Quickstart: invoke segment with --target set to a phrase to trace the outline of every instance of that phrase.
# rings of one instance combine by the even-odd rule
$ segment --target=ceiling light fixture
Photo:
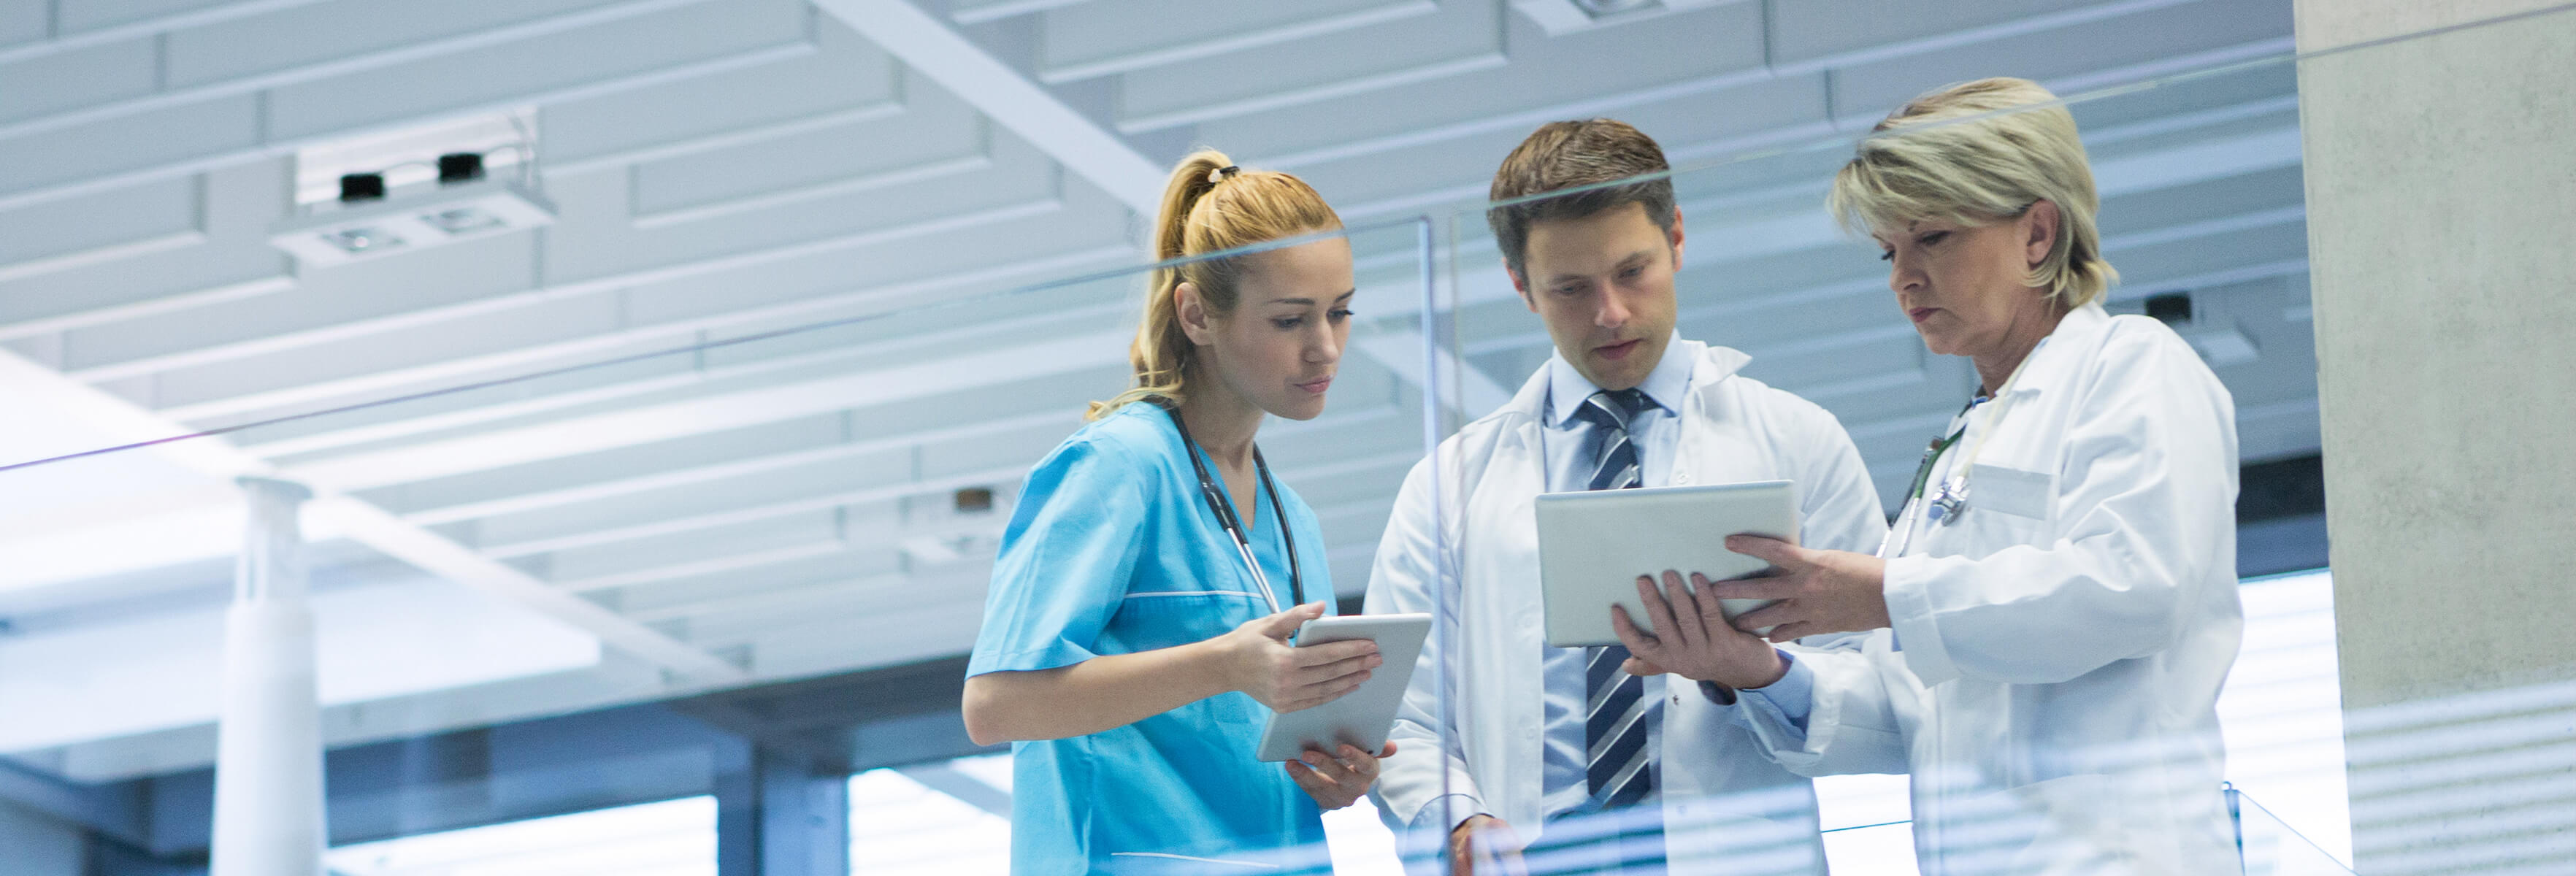
[[[308,267],[329,266],[552,224],[556,209],[541,193],[535,165],[534,109],[520,108],[368,134],[306,148],[297,154],[295,213],[271,228],[271,243]]]
[[[341,209],[292,218],[272,227],[271,243],[308,266],[330,266],[388,254],[552,224],[556,214],[551,202],[509,180],[485,179],[438,186],[434,190],[384,196],[379,182],[377,194],[353,200],[344,196]]]

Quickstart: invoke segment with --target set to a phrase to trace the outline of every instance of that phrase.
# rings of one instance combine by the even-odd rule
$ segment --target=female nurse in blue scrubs
[[[1316,517],[1303,501],[1272,478],[1253,440],[1266,414],[1304,421],[1320,414],[1347,335],[1354,281],[1349,244],[1336,237],[1232,257],[1195,261],[1157,273],[1131,355],[1136,387],[1092,408],[1089,422],[1038,463],[1028,478],[1002,543],[964,694],[963,718],[978,744],[1014,741],[1013,873],[1264,873],[1322,856],[1321,810],[1349,805],[1373,784],[1381,756],[1349,746],[1277,766],[1256,761],[1254,749],[1267,715],[1326,703],[1358,686],[1381,661],[1372,642],[1350,641],[1295,649],[1286,642],[1302,623],[1326,613],[1333,593]],[[1223,154],[1201,151],[1174,170],[1156,227],[1156,257],[1179,259],[1341,228],[1339,218],[1312,188],[1287,173],[1238,170]]]

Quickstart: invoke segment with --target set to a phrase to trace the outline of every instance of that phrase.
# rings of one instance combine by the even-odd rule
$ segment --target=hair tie
[[[1232,164],[1212,170],[1209,175],[1208,180],[1211,185],[1217,184],[1224,178],[1240,173],[1240,167]]]

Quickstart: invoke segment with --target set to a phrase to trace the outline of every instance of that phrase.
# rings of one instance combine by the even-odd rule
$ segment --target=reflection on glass
[[[1877,542],[1840,555],[1869,582],[1927,596],[1920,612],[1886,599],[1898,618],[1844,618],[1814,607],[1807,617],[1774,609],[1747,619],[1752,626],[1806,620],[1791,636],[1896,625],[1896,633],[1808,639],[1786,669],[1711,678],[1748,691],[1733,713],[1763,716],[1748,722],[1772,754],[1806,773],[1914,771],[1914,802],[1878,819],[1835,817],[1824,855],[1857,862],[1888,854],[1888,842],[1921,844],[1927,872],[2003,871],[2035,861],[2119,860],[2152,839],[2165,869],[2224,869],[2235,856],[2220,788],[2219,689],[2237,652],[2238,605],[2231,519],[2239,419],[2258,425],[2242,452],[2275,456],[2315,441],[2312,411],[2304,428],[2264,406],[2232,411],[2227,396],[2239,382],[2300,353],[2278,339],[2304,335],[2303,323],[2279,327],[2238,316],[2284,290],[2304,299],[2297,235],[2296,135],[2286,65],[2259,64],[2075,103],[2070,109],[2096,133],[2079,143],[2068,113],[2041,91],[1984,106],[1963,102],[1869,141],[1889,154],[1920,146],[1915,164],[1965,157],[1978,173],[1904,180],[1847,214],[1852,229],[1876,237],[1891,263],[1863,262],[1818,210],[1841,156],[1800,148],[1671,177],[1692,232],[1682,265],[1718,265],[1687,274],[1678,310],[1681,335],[1743,340],[1754,354],[1744,373],[1817,400],[1849,426],[1867,472],[1870,511],[1897,517],[1884,574],[1867,561]],[[1977,447],[1964,428],[2001,412],[2063,427],[2051,405],[2073,404],[2064,374],[2014,385],[2015,365],[2056,355],[2089,358],[2051,337],[2061,320],[2157,339],[2153,357],[2122,353],[2100,369],[2068,364],[2067,373],[2134,373],[2143,387],[2197,386],[2209,402],[2145,416],[2192,436],[2191,454],[2160,443],[2153,464],[2125,467],[2192,500],[2155,511],[2114,511],[2103,499],[2129,490],[2083,487],[2076,474],[2103,475],[2120,465],[2054,465],[2051,454],[2138,459],[2077,436]],[[1552,288],[1535,275],[1489,284],[1463,259],[1455,303],[1461,376],[1442,384],[1460,420],[1510,404],[1492,397],[1468,402],[1480,383],[1507,386],[1529,373],[1535,388],[1568,357],[1567,333],[1552,326],[1544,339],[1516,321],[1549,307],[1545,294],[1580,296],[1582,288]],[[2074,555],[2116,540],[2166,557],[2174,573],[2151,572],[2107,554],[2090,559],[2100,569],[2047,571],[2044,554],[1989,578],[1993,606],[2017,605],[2031,623],[2013,626],[2006,610],[1976,610],[1974,581],[1932,585],[1969,567],[1943,557],[1979,555],[2105,513],[2126,522],[2068,534]],[[1453,732],[1450,754],[1475,769],[1507,749],[1489,728],[1511,727],[1509,706],[1479,706],[1478,695],[1510,703],[1472,680],[1504,663],[1503,653],[1452,652],[1447,670],[1462,677],[1455,712],[1494,711]],[[1515,836],[1537,860],[1576,869],[1597,864],[1571,857],[1581,847],[1618,846],[1629,824],[1550,818],[1539,839]],[[2288,208],[2225,226],[2174,225],[2155,192],[2232,189],[2245,202],[2227,209],[2260,213],[2264,199],[2284,198]],[[2155,283],[2199,274],[2230,292],[2150,305],[2153,320],[2133,316],[2149,289],[2093,304],[2109,284],[2108,254]],[[1445,548],[1471,569],[1514,511],[1448,509],[1464,522]],[[2170,639],[2122,618],[2122,598],[2153,618],[2159,594],[2178,594]],[[2016,226],[2048,232],[1995,247],[1992,265],[1950,255]],[[1833,555],[1784,554],[1768,558],[1779,568],[1829,582]],[[1856,722],[1839,745],[1808,750],[1806,732],[1819,711],[1835,722]],[[1453,795],[1452,822],[1495,809],[1486,776],[1477,775],[1474,799]],[[2013,134],[2015,146],[1980,154],[1975,133],[2056,119]],[[1797,595],[1778,583],[1717,586],[1715,595],[1753,598]],[[1976,298],[1982,287],[2019,292],[2035,282],[2042,292],[2079,288],[2061,304],[2043,296]],[[1648,854],[1671,852],[1702,836],[1682,837],[1667,805],[1665,848],[1639,847]],[[1928,699],[1963,694],[1962,674],[1993,699],[1931,706]],[[1444,497],[1474,494],[1489,482],[1470,474],[1442,484]],[[2182,242],[2229,237],[2243,245],[2219,258]],[[1444,594],[1462,606],[1491,601],[1470,573],[1462,591]],[[2106,421],[2087,427],[2110,437],[2155,435],[2152,430]],[[2141,777],[2183,772],[2206,776],[2169,789]],[[2131,595],[2092,601],[2088,580],[2127,580],[2104,591]],[[2083,152],[2098,141],[2102,183],[2099,196]],[[1960,716],[2022,716],[1985,732]],[[2007,475],[2022,471],[2069,473],[2018,487]],[[2157,723],[2166,702],[2195,701],[2175,722]],[[1995,543],[1974,551],[1958,532],[1983,528]],[[2161,664],[2173,666],[2128,680],[2094,676]],[[2015,148],[2033,156],[2023,178],[2006,171]],[[1495,248],[1512,263],[1513,236],[1498,223]],[[2196,136],[2204,159],[2165,155]],[[1745,831],[1715,828],[1698,833],[1740,842]],[[2153,376],[2165,361],[2190,379]],[[2279,758],[2261,757],[2274,774],[2292,773]],[[2045,304],[2035,321],[2011,305]],[[2054,397],[2014,412],[2024,395]],[[2011,402],[1956,408],[1979,396]],[[1596,330],[1620,324],[1615,314],[1591,321]],[[1920,711],[1899,704],[1914,695],[1928,698]],[[2048,792],[2011,801],[2013,787]],[[2016,688],[2038,697],[2015,707]],[[2083,794],[2057,786],[2093,781]],[[2137,634],[2140,651],[2120,643]]]
[[[972,790],[952,788],[943,792],[898,769],[876,769],[853,776],[848,784],[850,831],[849,859],[852,872],[893,876],[955,876],[1008,873],[1012,827],[1006,812],[992,812],[963,798],[975,795]],[[941,766],[968,781],[983,783],[1008,798],[1010,758],[1006,756],[954,760]]]
[[[996,267],[953,256],[972,277],[761,275],[759,282],[625,275],[561,293],[569,300],[617,287],[617,330],[520,344],[506,332],[557,328],[510,303],[463,335],[495,339],[489,351],[244,337],[37,377],[88,394],[0,430],[7,463],[200,433],[214,436],[0,472],[0,749],[20,768],[101,788],[202,762],[227,587],[244,522],[236,474],[283,472],[324,493],[307,511],[322,702],[334,745],[438,735],[475,725],[958,654],[974,631],[1011,519],[1047,497],[1022,478],[1083,422],[1083,406],[1129,384],[1143,273],[1079,273],[1134,260],[1116,209],[1092,208],[1103,234],[1047,259]],[[1657,392],[1657,369],[1674,350],[1747,354],[1733,376],[1815,403],[1845,437],[1769,445],[1853,457],[1834,503],[1852,521],[1900,514],[1891,554],[1945,553],[1944,534],[2011,512],[2014,471],[2077,492],[2071,467],[2016,464],[2009,433],[1973,450],[1976,422],[2024,420],[2037,408],[1939,339],[1940,305],[1919,322],[1889,280],[1945,245],[1909,220],[1882,265],[1822,207],[1851,146],[1822,115],[1741,138],[1692,126],[1733,120],[1679,103],[1637,119],[1651,134],[1677,130],[1669,229],[1652,208],[1617,232],[1669,236],[1671,265],[1582,262],[1601,251],[1542,228],[1498,241],[1485,204],[1433,219],[1444,260],[1426,265],[1412,224],[1360,227],[1347,237],[1358,307],[1323,416],[1260,426],[1277,486],[1218,484],[1258,541],[1245,547],[1280,602],[1348,599],[1410,575],[1369,607],[1440,612],[1446,646],[1417,668],[1408,739],[1376,793],[1294,828],[1290,869],[1389,872],[1401,839],[1421,858],[1480,815],[1540,873],[1713,854],[1740,869],[1912,872],[1918,838],[2027,832],[2019,811],[1981,819],[1908,799],[1994,778],[1871,772],[1805,781],[1735,755],[1826,719],[1812,699],[1802,718],[1771,693],[1701,689],[1679,664],[1628,683],[1589,650],[1488,647],[1478,637],[1532,621],[1477,591],[1485,571],[1530,565],[1492,543],[1524,536],[1463,468],[1489,451],[1433,459],[1423,487],[1388,512],[1422,451],[1422,406],[1445,437],[1541,388],[1536,492],[1673,484],[1683,450],[1671,431],[1697,393]],[[2542,684],[2351,714],[2361,820],[2347,810],[2330,583],[2321,575],[2242,582],[2243,642],[2189,755],[2210,762],[2223,729],[2224,773],[2198,766],[2181,792],[2200,802],[2219,777],[2247,873],[2341,873],[2355,845],[2433,868],[2451,860],[2417,845],[2473,846],[2457,859],[2504,870],[2564,850],[2541,832],[2566,821],[2571,797],[2555,777],[2570,689]],[[2121,269],[2101,316],[2155,318],[2234,403],[2209,423],[2247,464],[2315,454],[2317,439],[2295,68],[2269,57],[2071,99],[2100,206],[2097,255]],[[713,801],[690,799],[333,849],[332,866],[355,873],[709,870]],[[996,798],[909,767],[852,778],[852,860],[951,872],[1004,867],[1013,758],[943,763]],[[1869,113],[1929,83],[1876,69],[1815,83],[1781,72],[1761,88],[1819,88],[1828,112]],[[1965,676],[2000,632],[1960,648],[1893,618],[1879,669],[1947,658]],[[2053,737],[1995,769],[2033,774],[2133,754]],[[1621,319],[1562,320],[1565,300],[1609,299],[1659,268],[1666,293]],[[1774,725],[1691,752],[1673,723],[1776,707]],[[2123,645],[2155,623],[2116,613],[2058,625],[2086,634],[2043,658]],[[1296,149],[1329,191],[1371,152],[1316,131]],[[277,344],[297,376],[151,364]],[[2006,693],[1946,711],[2014,718],[2042,737],[2078,724]],[[1418,108],[1504,139],[1439,154],[1461,167],[1511,140],[1463,107]],[[1590,409],[1553,404],[1560,363],[1569,385],[1644,390]],[[1957,872],[2027,837],[1977,835],[1935,860]],[[1968,235],[2038,207],[2015,198],[1929,232]],[[2045,819],[2134,811],[2053,790]],[[1527,201],[1536,225],[1591,217],[1572,197]],[[2208,551],[2204,582],[2321,562],[2253,566],[2240,549],[2235,571]],[[1294,532],[1303,575],[1268,538],[1279,516],[1314,524]],[[1534,653],[1516,672],[1576,686],[1507,688],[1483,680]],[[2200,664],[2165,703],[2206,700],[2215,673]],[[2509,814],[2471,841],[2447,834],[2456,814]],[[2054,506],[2015,535],[2083,525],[2083,513]],[[417,254],[382,235],[315,245]],[[1224,833],[1127,814],[1120,829]],[[1841,639],[1787,669],[1830,674]],[[27,357],[64,353],[25,331],[11,338]],[[1920,746],[1854,768],[1905,770]],[[1438,318],[1415,321],[1407,296],[1429,292]],[[2097,715],[2134,705],[2107,694],[2080,704]],[[1875,540],[1819,531],[1806,548]],[[1489,166],[1449,175],[1481,189]],[[2235,58],[2277,49],[2225,42]]]

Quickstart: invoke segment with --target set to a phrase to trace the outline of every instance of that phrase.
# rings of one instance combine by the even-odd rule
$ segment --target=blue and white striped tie
[[[1587,706],[1586,729],[1588,791],[1606,810],[1635,804],[1653,789],[1653,777],[1645,742],[1659,703],[1644,696],[1644,682],[1619,668],[1631,654],[1626,647],[1616,644],[1591,649],[1587,657]],[[1588,490],[1635,488],[1641,481],[1639,455],[1627,428],[1634,415],[1654,405],[1640,390],[1599,391],[1585,400],[1582,413],[1601,434],[1600,448]]]

